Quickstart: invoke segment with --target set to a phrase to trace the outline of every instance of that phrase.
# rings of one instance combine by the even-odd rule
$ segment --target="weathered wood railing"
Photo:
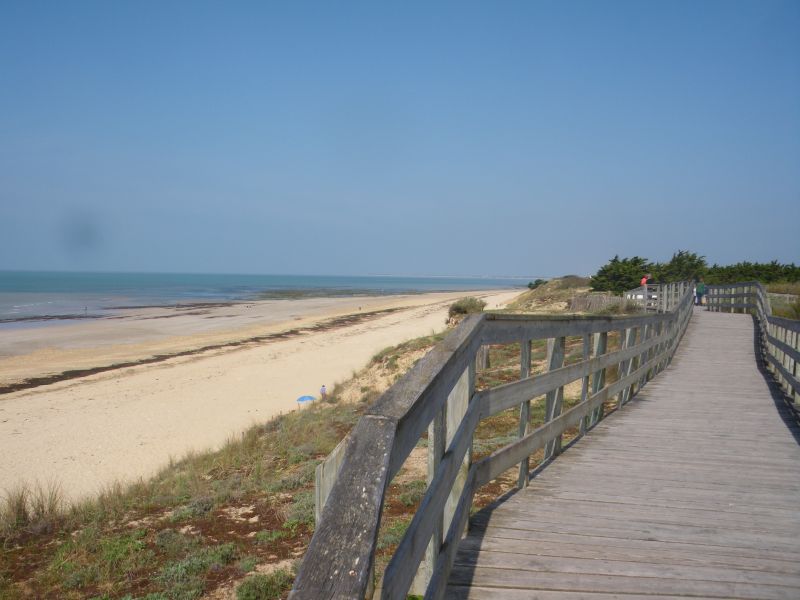
[[[691,288],[684,284],[682,296],[670,312],[627,317],[533,317],[525,315],[484,314],[470,316],[385,393],[357,423],[346,446],[343,462],[289,597],[294,600],[328,598],[364,598],[372,592],[373,561],[386,489],[422,436],[428,430],[429,483],[423,499],[385,572],[381,588],[382,598],[405,598],[414,581],[426,581],[425,598],[441,598],[466,524],[476,490],[518,464],[520,487],[528,485],[530,455],[543,448],[547,462],[560,452],[562,434],[578,426],[581,435],[602,419],[606,402],[622,407],[644,384],[668,364],[692,314]],[[475,391],[476,354],[484,345],[520,343],[521,380],[479,392]],[[518,439],[475,463],[471,456],[472,437],[480,420],[515,406],[520,408]],[[548,372],[531,376],[531,341],[546,339]],[[582,361],[564,367],[566,337],[582,336]],[[530,401],[544,395],[546,399],[545,424],[530,431]],[[581,402],[563,412],[563,387],[573,381],[582,381]],[[619,332],[619,348],[609,353],[608,342],[610,332]],[[618,376],[612,383],[605,370],[616,366]]]
[[[727,285],[715,285],[709,286],[706,300],[709,311],[751,312],[756,318],[758,324],[762,357],[766,366],[771,372],[786,394],[797,405],[800,401],[800,321],[773,316],[768,294],[759,282],[746,282]]]
[[[683,297],[690,285],[688,282],[676,282],[661,285],[659,284],[647,284],[626,292],[623,295],[626,300],[634,302],[638,304],[647,312],[667,312],[673,310],[678,304]]]

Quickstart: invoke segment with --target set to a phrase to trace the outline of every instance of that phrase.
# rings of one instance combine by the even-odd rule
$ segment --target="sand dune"
[[[330,387],[364,365],[375,352],[387,346],[443,328],[448,304],[464,293],[443,293],[408,296],[272,301],[215,308],[201,314],[179,314],[162,308],[135,311],[126,318],[14,331],[0,346],[0,382],[7,383],[78,368],[89,368],[214,346],[211,350],[62,381],[0,396],[0,437],[4,440],[0,465],[0,491],[23,481],[57,481],[71,499],[93,494],[115,480],[128,481],[153,474],[172,457],[178,458],[189,451],[216,447],[251,424],[296,408],[295,398],[306,393],[316,395],[323,382]],[[492,308],[506,303],[519,292],[481,292]],[[348,323],[331,323],[331,319],[354,313],[362,316]],[[272,335],[270,340],[246,341]],[[273,335],[295,329],[287,336]]]

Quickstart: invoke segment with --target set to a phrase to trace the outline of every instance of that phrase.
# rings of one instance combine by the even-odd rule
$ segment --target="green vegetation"
[[[466,297],[458,300],[449,307],[448,314],[449,318],[476,313],[482,312],[486,306],[486,302],[474,297]]]
[[[723,284],[747,281],[759,281],[763,284],[800,284],[800,267],[793,263],[787,264],[782,264],[774,260],[768,263],[760,263],[742,262],[727,266],[720,266],[716,264],[709,268],[706,277],[706,282],[713,284]]]
[[[789,299],[778,296],[771,296],[771,302],[772,314],[775,316],[791,319],[800,320],[800,298],[796,297]]]
[[[236,596],[237,600],[275,600],[279,598],[290,589],[294,579],[294,574],[285,569],[279,569],[267,574],[259,574],[248,577],[240,584],[236,591]]]
[[[508,305],[508,310],[514,312],[547,312],[560,311],[558,303],[567,303],[574,297],[588,291],[590,279],[573,275],[568,275],[563,277],[552,279],[523,293]]]
[[[0,507],[0,540],[6,560],[0,563],[0,597],[26,597],[13,583],[24,576],[27,590],[39,597],[85,598],[109,593],[110,597],[159,595],[169,599],[197,598],[224,575],[234,577],[275,555],[287,559],[294,545],[307,543],[313,529],[313,473],[315,465],[329,453],[356,421],[366,405],[360,403],[335,406],[321,405],[283,415],[233,438],[219,451],[193,454],[167,468],[152,479],[125,487],[113,486],[94,500],[66,506],[57,488],[20,488],[10,493]],[[253,520],[235,518],[225,511],[242,507]],[[26,565],[22,571],[10,568],[12,564]]]
[[[396,547],[399,543],[411,523],[411,517],[403,517],[394,520],[388,523],[383,524],[379,534],[377,546],[378,550],[384,550]]]
[[[416,506],[421,500],[427,488],[426,482],[422,481],[413,481],[405,484],[402,491],[398,495],[399,500],[404,506],[409,507]]]
[[[609,305],[592,313],[593,314],[601,316],[611,316],[638,313],[642,311],[642,306],[634,301],[623,301],[622,299],[616,298],[621,301]]]
[[[784,294],[800,296],[800,281],[792,282],[793,283],[785,282],[771,283],[766,285],[766,288],[769,293],[780,294]]]
[[[542,279],[537,279],[533,281],[528,283],[527,287],[532,290],[536,289],[537,288],[546,283],[546,280]]]
[[[653,283],[662,283],[703,278],[709,284],[723,284],[757,280],[765,284],[781,282],[793,283],[800,282],[800,268],[794,264],[782,264],[777,261],[766,263],[739,262],[733,265],[723,266],[715,264],[709,267],[704,257],[687,250],[680,250],[666,263],[652,262],[642,257],[620,258],[616,256],[600,268],[591,280],[592,289],[596,291],[611,291],[618,294],[639,287],[641,278],[646,274],[651,274]]]

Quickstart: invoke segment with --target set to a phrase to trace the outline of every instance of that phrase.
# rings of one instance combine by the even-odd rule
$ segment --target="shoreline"
[[[444,328],[448,305],[463,293],[445,293],[401,297],[315,301],[281,301],[282,320],[254,326],[249,319],[260,309],[240,307],[226,317],[208,320],[209,315],[185,315],[182,321],[156,319],[157,329],[169,326],[183,335],[165,337],[136,319],[103,323],[104,327],[126,325],[123,329],[137,343],[123,344],[121,351],[102,334],[95,338],[91,347],[40,350],[0,360],[0,373],[7,382],[9,364],[26,363],[34,374],[64,358],[82,357],[97,368],[99,358],[128,353],[145,360],[0,395],[0,434],[6,441],[0,464],[0,491],[22,483],[57,481],[70,501],[90,496],[117,482],[127,483],[153,475],[172,458],[179,458],[190,452],[216,448],[251,425],[295,409],[297,397],[347,379],[381,349]],[[519,295],[517,290],[472,293],[490,301],[490,309]],[[59,339],[62,346],[88,326],[92,335],[106,332],[87,323],[62,327],[69,335]],[[177,353],[150,360],[170,349]],[[86,339],[71,340],[81,346]],[[193,326],[195,334],[185,335]]]
[[[203,346],[195,348],[118,363],[81,369],[76,369],[53,374],[29,378],[16,383],[0,384],[0,402],[3,395],[14,392],[31,389],[41,386],[84,377],[104,372],[161,362],[175,358],[198,355],[215,350],[229,349],[298,336],[308,332],[323,331],[378,317],[402,309],[385,309],[383,310],[342,316],[322,321],[312,326],[290,329],[283,332],[253,336],[242,340],[236,340]]]
[[[178,355],[188,350],[196,351],[205,347],[216,347],[276,333],[286,329],[307,327],[324,320],[347,315],[414,306],[441,299],[451,300],[464,294],[457,292],[438,292],[408,295],[393,295],[362,297],[325,297],[294,300],[267,300],[244,302],[192,304],[180,306],[131,308],[99,319],[83,318],[70,321],[28,322],[0,328],[0,389],[4,392],[33,387],[32,380],[41,385],[63,373],[80,372],[87,375],[92,369],[107,368],[114,364],[125,365],[158,356]],[[471,292],[480,295],[499,293],[495,290]]]

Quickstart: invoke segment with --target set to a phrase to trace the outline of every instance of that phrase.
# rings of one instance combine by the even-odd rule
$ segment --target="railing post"
[[[490,367],[489,352],[489,345],[481,345],[478,349],[476,356],[476,369],[480,371],[486,369]]]
[[[450,402],[448,396],[448,401],[436,415],[428,427],[427,478],[427,485],[430,486],[439,471],[441,461],[446,449],[446,440],[447,434],[446,429],[448,406]],[[409,590],[409,594],[423,595],[432,576],[433,572],[443,540],[444,532],[444,515],[439,515],[436,520],[432,537],[426,549],[425,555],[418,568],[417,572]]]
[[[768,338],[766,346],[766,350],[768,354],[774,355],[775,351],[775,348],[769,338],[774,338],[776,333],[776,325],[768,322],[767,325]],[[773,364],[767,360],[765,362],[766,368],[775,376],[776,370]]]
[[[446,402],[429,426],[428,431],[428,486],[439,473],[440,464],[447,448],[450,444],[465,414],[474,391],[475,371],[476,361],[471,361],[469,366],[462,374],[449,394]],[[443,513],[437,518],[432,537],[409,590],[409,594],[424,595],[433,573],[443,541],[444,533],[449,527],[466,481],[472,452],[467,451],[444,506]]]
[[[464,372],[448,397],[447,424],[447,447],[451,443],[468,409],[470,400],[474,394],[475,378],[475,366],[471,364]],[[444,514],[444,531],[448,530],[463,490],[465,485],[471,459],[471,450],[467,450],[445,505]]]
[[[591,334],[584,334],[582,341],[582,360],[585,361],[589,359],[591,351]],[[580,401],[583,402],[587,399],[589,386],[589,375],[587,374],[582,378],[581,397]],[[579,436],[583,436],[585,434],[590,417],[586,415],[581,421],[580,425]]]
[[[781,350],[781,363],[784,368],[787,372],[791,372],[790,360],[790,356],[783,350]],[[789,344],[789,331],[786,327],[781,327],[781,336],[779,339],[785,344]],[[791,387],[788,380],[784,377],[781,377],[783,383],[783,387],[787,390],[791,391]]]
[[[531,340],[524,340],[521,342],[520,363],[520,379],[525,379],[530,376],[531,356]],[[526,400],[520,406],[518,437],[523,438],[528,432],[530,420],[530,400]],[[526,456],[519,466],[518,487],[520,489],[527,487],[529,480],[530,467],[529,464],[529,457]]]
[[[653,324],[645,324],[641,332],[641,342],[644,343],[652,337]],[[637,368],[642,367],[646,362],[650,351],[646,350],[637,356],[638,360]],[[639,378],[635,393],[639,393],[646,381],[646,373],[643,373]]]
[[[594,334],[594,350],[593,355],[596,357],[603,355],[607,352],[607,348],[608,336],[607,332],[602,332]],[[592,374],[592,396],[600,391],[605,385],[605,369],[600,369]],[[603,407],[602,405],[593,411],[590,424],[593,428],[602,418],[603,414]]]
[[[795,359],[793,362],[793,374],[796,379],[800,380],[800,363]],[[800,351],[800,332],[794,332],[794,342],[792,346],[796,351]],[[792,394],[793,402],[796,404],[800,403],[800,392],[794,390]]]
[[[564,363],[565,353],[565,337],[549,338],[547,351],[548,359],[548,369],[551,371],[562,367]],[[563,387],[561,387],[546,394],[545,422],[548,422],[560,415],[563,401]],[[549,442],[545,445],[544,457],[545,461],[551,458],[560,451],[560,438]]]
[[[635,328],[629,328],[620,332],[621,340],[623,335],[624,337],[621,348],[626,350],[635,344],[636,332]],[[618,379],[622,379],[631,373],[632,359],[628,359],[621,362],[618,369],[619,375]],[[627,401],[627,396],[628,388],[625,388],[620,391],[618,398],[618,408],[621,408]]]

